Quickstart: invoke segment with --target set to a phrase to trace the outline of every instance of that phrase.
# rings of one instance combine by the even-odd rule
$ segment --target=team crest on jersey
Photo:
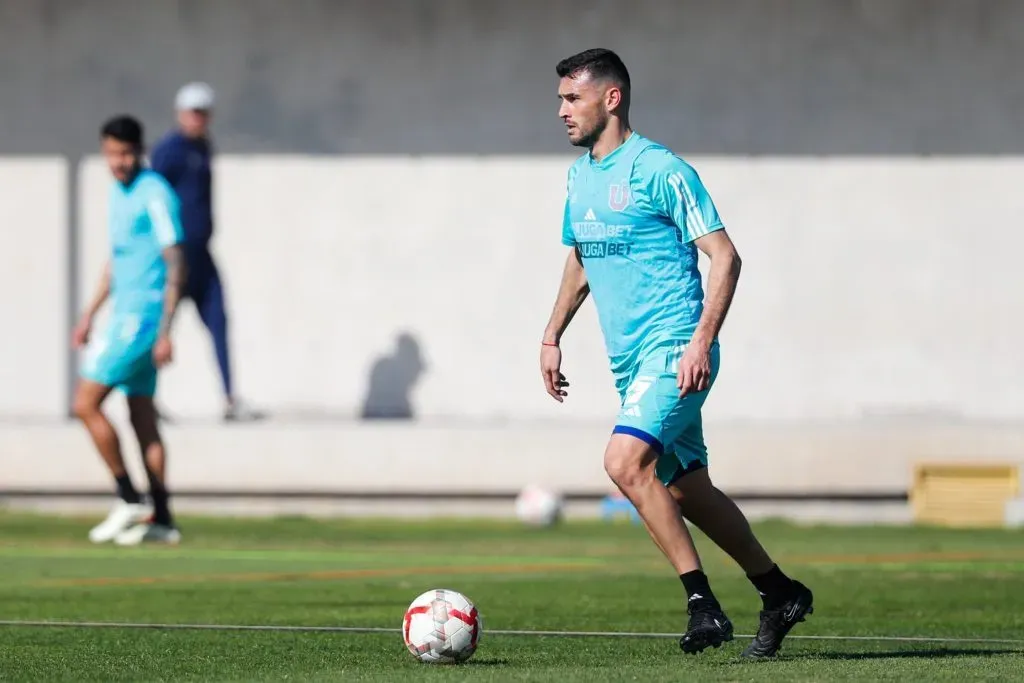
[[[617,184],[613,184],[609,186],[609,206],[613,211],[620,212],[624,210],[630,203],[629,179],[626,179]]]

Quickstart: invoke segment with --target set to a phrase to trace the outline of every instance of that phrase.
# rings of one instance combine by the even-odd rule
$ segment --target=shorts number
[[[633,383],[627,389],[625,398],[623,402],[624,406],[634,405],[638,403],[654,382],[654,378],[642,376],[635,379]]]

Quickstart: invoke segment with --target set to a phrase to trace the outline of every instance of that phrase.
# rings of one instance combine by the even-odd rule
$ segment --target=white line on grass
[[[184,624],[111,622],[0,620],[0,626],[19,627],[111,628],[132,629],[286,632],[370,633],[402,633],[400,628],[333,626],[278,625]],[[790,635],[789,639],[836,641],[911,642],[931,643],[993,644],[1024,646],[1024,640],[1012,639],[899,636]],[[519,630],[486,629],[486,635],[515,636],[636,638],[680,638],[678,633],[589,631]],[[753,635],[735,634],[739,638],[753,638]]]

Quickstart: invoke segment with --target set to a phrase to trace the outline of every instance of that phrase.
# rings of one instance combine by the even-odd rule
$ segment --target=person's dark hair
[[[627,69],[620,57],[613,51],[601,48],[597,48],[584,51],[562,60],[556,65],[556,72],[560,78],[578,76],[585,72],[595,79],[610,80],[622,90],[624,96],[628,98],[630,90],[630,77]]]
[[[112,118],[106,121],[101,128],[101,138],[109,137],[119,141],[131,144],[141,148],[143,145],[144,136],[142,124],[132,116],[124,115],[120,115]]]

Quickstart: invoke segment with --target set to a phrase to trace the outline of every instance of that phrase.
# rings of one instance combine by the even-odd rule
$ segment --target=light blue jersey
[[[678,365],[703,312],[703,294],[695,239],[724,228],[714,204],[695,170],[667,148],[634,133],[622,145],[598,163],[587,153],[577,160],[569,170],[562,242],[578,249],[597,309],[611,366],[622,403],[614,432],[645,440],[660,455],[656,473],[665,484],[707,465],[707,453],[703,437],[701,411],[709,390],[692,393],[681,399],[675,382]],[[711,349],[712,384],[718,373],[719,352],[717,341]]]
[[[152,358],[152,349],[156,341],[163,312],[167,270],[162,250],[183,240],[177,197],[162,176],[145,168],[128,187],[116,181],[112,186],[109,199],[109,225],[112,315],[104,332],[92,339],[82,366],[82,376],[103,385],[122,389],[127,396],[152,396],[155,391],[157,374]]]
[[[167,271],[162,251],[167,247],[179,243],[183,238],[178,199],[170,186],[162,176],[150,169],[142,169],[129,187],[117,182],[112,183],[109,198],[109,237],[112,250],[111,263],[112,272],[111,295],[115,313],[129,313],[146,316],[159,315],[162,310]]]
[[[570,169],[562,236],[564,245],[578,247],[598,313],[612,369],[616,376],[628,373],[648,348],[672,342],[686,342],[692,337],[703,309],[703,292],[698,265],[698,252],[692,241],[723,227],[713,202],[694,169],[663,146],[633,133],[626,142],[598,163],[588,153],[579,158]]]

